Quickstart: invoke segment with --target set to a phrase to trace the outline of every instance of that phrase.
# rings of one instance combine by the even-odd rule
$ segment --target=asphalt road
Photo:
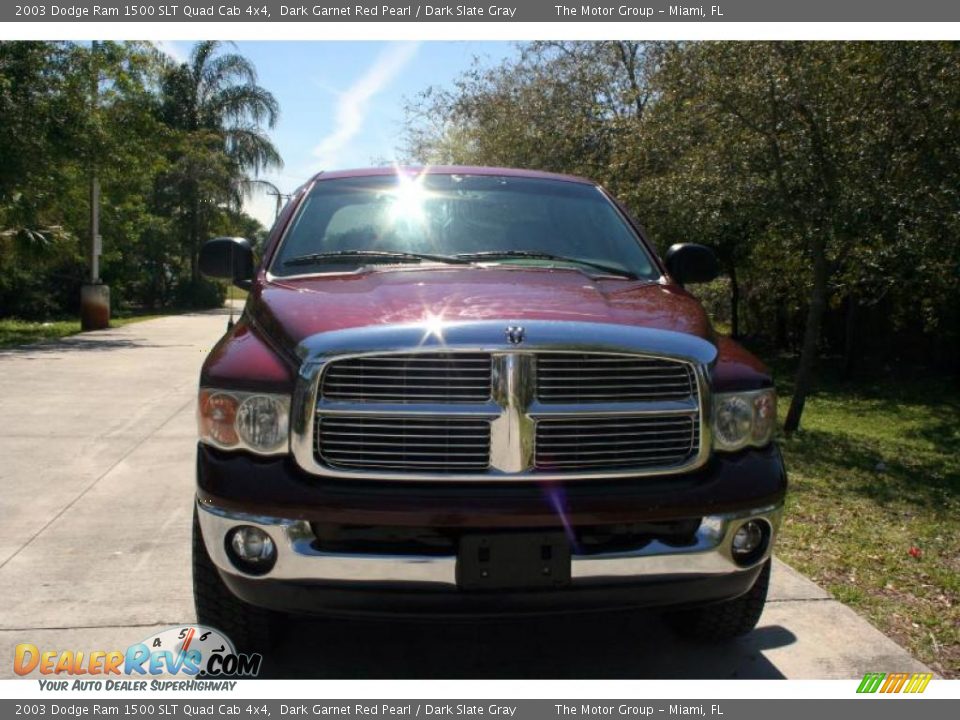
[[[224,313],[170,317],[17,349],[0,351],[0,677],[12,677],[14,645],[27,641],[46,649],[122,649],[161,629],[194,620],[189,563],[195,441],[195,396],[199,368],[205,355],[225,329]],[[316,620],[295,622],[279,639],[268,674],[277,677],[474,678],[858,678],[868,671],[923,671],[927,668],[849,609],[784,564],[775,563],[771,596],[757,631],[722,648],[697,646],[673,638],[654,613],[613,613],[482,623]]]

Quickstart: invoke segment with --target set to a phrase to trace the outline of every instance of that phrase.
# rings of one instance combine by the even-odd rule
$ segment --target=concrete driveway
[[[12,677],[14,645],[28,641],[42,648],[121,649],[165,627],[193,621],[189,549],[195,444],[194,409],[198,371],[205,355],[226,328],[224,312],[169,317],[19,349],[0,350],[0,609],[0,677]],[[772,595],[758,629],[744,640],[709,650],[674,639],[652,613],[619,613],[478,624],[314,620],[298,622],[281,638],[270,674],[277,677],[760,678],[858,678],[868,671],[923,671],[927,669],[872,626],[783,563],[774,564]]]

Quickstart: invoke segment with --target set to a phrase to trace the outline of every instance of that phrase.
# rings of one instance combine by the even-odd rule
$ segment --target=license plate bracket
[[[570,584],[571,574],[571,561],[570,544],[564,532],[560,531],[516,532],[481,534],[466,534],[460,538],[456,570],[457,584],[460,589],[470,591],[493,590],[527,590],[563,587]]]

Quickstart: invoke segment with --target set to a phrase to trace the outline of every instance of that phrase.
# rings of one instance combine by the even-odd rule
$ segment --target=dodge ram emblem
[[[510,344],[517,345],[521,344],[525,338],[525,329],[521,326],[508,326],[506,329],[506,335]]]

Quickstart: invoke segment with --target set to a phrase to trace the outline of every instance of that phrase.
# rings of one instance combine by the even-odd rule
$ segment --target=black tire
[[[239,652],[268,654],[276,640],[277,630],[281,616],[276,613],[245,603],[234,595],[224,583],[208,554],[199,525],[198,512],[195,506],[193,520],[192,551],[193,592],[198,623],[219,630],[231,639]]]
[[[668,615],[667,619],[675,632],[682,637],[696,641],[713,643],[724,642],[751,632],[757,624],[764,609],[769,584],[771,569],[771,560],[767,560],[752,587],[743,595],[732,600],[691,609],[673,612]]]

